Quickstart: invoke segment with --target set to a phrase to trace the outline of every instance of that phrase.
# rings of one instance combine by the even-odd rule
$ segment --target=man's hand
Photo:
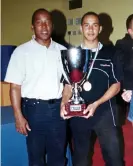
[[[27,121],[23,116],[20,116],[16,118],[16,130],[20,133],[26,136],[28,136],[28,134],[27,130],[30,131],[31,131],[31,130]]]
[[[130,90],[124,90],[121,96],[122,96],[123,100],[127,102],[130,102],[132,95],[132,91]]]
[[[12,105],[14,112],[14,114],[16,122],[16,130],[20,133],[27,136],[28,134],[27,130],[30,131],[31,131],[31,130],[27,121],[23,116],[21,110],[21,85],[13,84],[13,82],[10,86],[10,96]]]
[[[86,114],[88,115],[82,116],[87,119],[93,116],[98,106],[98,104],[99,103],[95,102],[89,105],[88,106],[84,111],[83,113]]]
[[[63,90],[62,99],[62,100],[60,108],[60,115],[63,119],[67,119],[71,118],[71,116],[67,116],[67,111],[65,109],[65,104],[68,102],[72,95],[72,89],[71,85],[66,84]]]
[[[71,118],[71,116],[67,116],[67,111],[65,109],[65,104],[63,103],[61,103],[60,115],[64,120],[67,119]]]

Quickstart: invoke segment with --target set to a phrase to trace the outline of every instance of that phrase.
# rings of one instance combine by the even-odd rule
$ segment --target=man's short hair
[[[100,23],[100,19],[98,14],[94,12],[91,11],[86,13],[82,16],[81,21],[81,26],[83,22],[83,21],[86,16],[93,15],[97,17],[99,21],[99,25]]]
[[[43,8],[38,8],[40,9],[35,10],[32,16],[32,26],[34,23],[36,14],[40,12],[47,12],[51,17],[51,13],[47,10]],[[51,18],[52,20],[52,17]]]
[[[126,25],[127,31],[129,29],[131,25],[131,21],[133,20],[133,14],[129,15],[126,21]]]

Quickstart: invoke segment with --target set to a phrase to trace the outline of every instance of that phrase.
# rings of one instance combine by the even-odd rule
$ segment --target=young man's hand
[[[65,109],[65,104],[63,103],[61,103],[60,115],[64,120],[67,119],[71,118],[71,116],[67,116],[67,111]]]
[[[83,113],[86,114],[88,114],[82,117],[89,119],[87,118],[89,118],[93,116],[98,106],[98,103],[96,102],[93,103],[88,105],[88,106],[84,111]]]

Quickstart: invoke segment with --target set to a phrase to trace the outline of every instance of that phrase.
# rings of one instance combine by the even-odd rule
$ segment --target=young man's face
[[[133,40],[133,19],[131,22],[130,28],[128,29],[128,33],[131,37]]]
[[[83,34],[84,39],[88,41],[89,42],[97,41],[98,39],[98,34],[100,33],[101,29],[101,27],[99,23],[99,19],[94,15],[89,15],[85,16],[85,17],[80,28],[81,28],[81,31]]]
[[[52,22],[51,17],[48,12],[42,11],[38,12],[35,16],[34,21],[32,27],[33,30],[35,34],[36,40],[40,43],[44,43],[49,41],[50,40],[53,27],[52,26]]]

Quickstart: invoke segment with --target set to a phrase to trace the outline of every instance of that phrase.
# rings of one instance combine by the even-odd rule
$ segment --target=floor
[[[126,123],[123,127],[124,136],[125,148],[125,160],[126,166],[133,166],[133,128],[130,122],[128,121],[126,121]],[[93,166],[104,166],[104,162],[102,157],[100,147],[98,143],[98,142],[97,140],[95,147],[95,152],[93,158]]]
[[[1,137],[1,166],[27,166],[27,160],[28,162],[27,156],[25,142],[25,137],[17,133],[15,129],[14,120],[12,111],[11,107],[6,107],[1,109],[1,113],[2,119],[1,117],[2,122],[1,129],[2,136]],[[125,158],[126,166],[133,166],[133,127],[132,127],[130,122],[126,121],[126,123],[123,127],[125,143]],[[95,145],[95,152],[93,158],[93,166],[104,166],[104,162],[102,158],[101,151],[98,142],[98,140]],[[69,161],[67,166],[72,166],[71,161],[70,152],[68,149],[67,154],[68,159],[69,157]]]

